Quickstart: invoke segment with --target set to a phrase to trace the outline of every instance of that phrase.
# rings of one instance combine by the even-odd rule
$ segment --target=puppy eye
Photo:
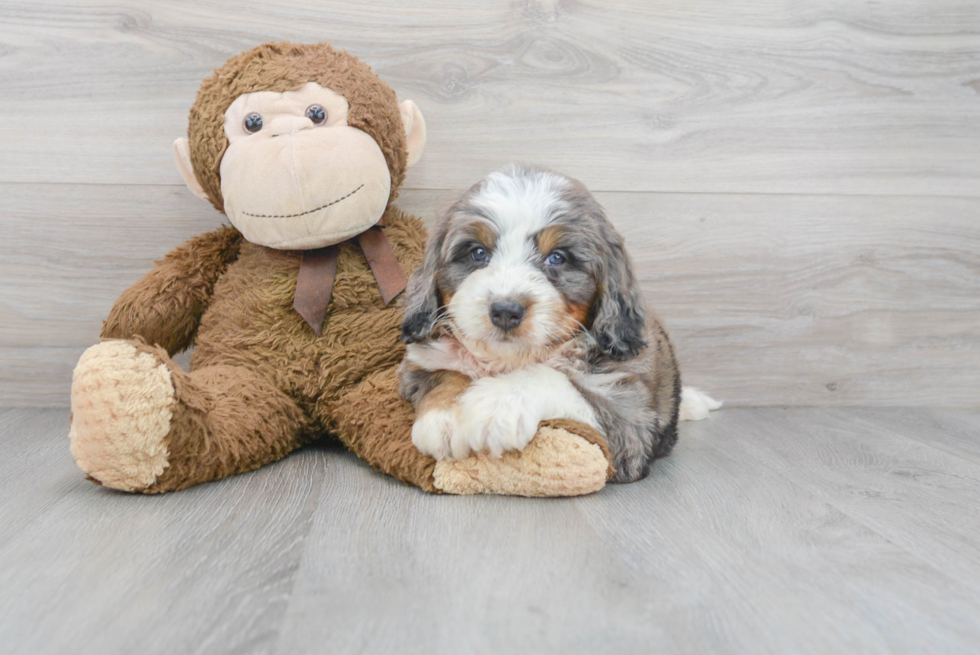
[[[255,133],[261,130],[263,125],[263,120],[260,114],[253,112],[245,117],[243,124],[245,130],[250,133]]]
[[[470,255],[473,260],[479,262],[485,262],[490,259],[490,255],[484,247],[480,246],[476,246],[470,250]]]
[[[550,253],[546,259],[546,263],[550,266],[559,266],[565,263],[566,259],[562,253],[558,251],[553,251],[555,252]]]
[[[314,104],[307,108],[306,115],[315,125],[322,125],[326,120],[327,115],[325,110],[322,106]]]

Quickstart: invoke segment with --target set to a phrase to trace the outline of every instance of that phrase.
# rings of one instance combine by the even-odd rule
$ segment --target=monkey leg
[[[436,460],[419,452],[412,443],[411,434],[416,415],[410,404],[399,397],[396,370],[392,368],[374,373],[348,392],[330,411],[339,435],[353,452],[379,470],[428,491],[458,494],[484,493],[529,496],[569,496],[587,494],[601,489],[612,472],[610,455],[605,439],[591,427],[574,421],[558,420],[542,422],[533,440],[523,451],[505,453],[500,459],[479,452],[461,460]]]
[[[349,390],[336,404],[322,408],[322,413],[330,417],[337,434],[350,450],[373,467],[388,475],[431,492],[440,491],[433,483],[433,471],[437,462],[432,458],[419,452],[411,442],[411,433],[415,415],[413,407],[399,396],[396,368],[392,367],[373,373]]]
[[[300,445],[300,435],[308,420],[295,402],[266,379],[247,368],[230,366],[209,366],[187,374],[172,362],[162,348],[150,346],[139,340],[108,340],[86,350],[73,374],[72,395],[71,451],[79,467],[102,485],[129,492],[154,493],[172,491],[251,470],[278,459]]]

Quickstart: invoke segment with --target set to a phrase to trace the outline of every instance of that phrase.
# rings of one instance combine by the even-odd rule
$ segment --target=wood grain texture
[[[655,571],[660,575],[642,592],[649,615],[671,617],[655,623],[670,623],[675,641],[645,652],[852,652],[957,651],[976,640],[969,616],[980,599],[974,590],[954,584],[945,598],[946,584],[936,579],[937,566],[925,547],[914,557],[873,528],[866,517],[885,524],[897,517],[882,504],[879,512],[857,517],[838,501],[850,489],[873,480],[874,471],[847,482],[843,473],[822,485],[804,456],[773,467],[770,452],[801,450],[818,441],[824,410],[723,410],[704,422],[683,424],[677,451],[652,472],[649,491],[638,485],[619,486],[614,508],[602,494],[584,499],[582,505],[591,525],[635,571]],[[793,427],[780,432],[780,442],[754,448],[762,428],[775,418]],[[909,515],[932,511],[930,496],[909,491]],[[899,443],[881,453],[884,463],[905,458]],[[861,435],[855,432],[839,450],[860,449]],[[972,568],[946,578],[960,581],[972,579]],[[860,417],[863,410],[845,409],[839,413]],[[959,488],[960,483],[952,475],[945,481]],[[934,541],[951,538],[949,530]],[[931,538],[918,534],[924,544]]]
[[[598,193],[598,197],[626,238],[649,303],[664,317],[678,350],[686,383],[698,385],[734,405],[851,404],[969,407],[980,403],[980,213],[980,200],[965,198],[891,198],[697,194]],[[97,341],[100,325],[116,297],[172,247],[195,234],[216,227],[224,218],[181,187],[153,186],[0,184],[5,203],[0,212],[8,237],[0,243],[0,305],[8,312],[0,332],[0,404],[63,405],[67,400],[71,371],[82,350]],[[454,198],[453,192],[408,190],[398,204],[429,222]]]
[[[877,426],[890,429],[908,438],[917,440],[958,457],[980,464],[980,418],[976,412],[966,411],[938,411],[930,410],[924,411],[906,407],[890,407],[886,408],[866,408],[862,411],[861,420],[873,422]]]
[[[68,449],[66,408],[26,414],[15,409],[0,415],[0,480],[28,502],[4,505],[0,533],[0,651],[5,653],[234,652],[269,652],[278,637],[276,628],[287,605],[304,536],[310,527],[316,493],[331,467],[317,450],[307,450],[290,459],[288,466],[268,466],[256,472],[178,494],[148,497],[124,494],[93,485],[74,464]]]
[[[828,1],[813,6],[784,0],[738,1],[701,6],[681,0],[466,2],[385,0],[368,5],[301,0],[245,6],[228,0],[149,3],[132,0],[0,0],[0,262],[0,405],[63,405],[77,356],[96,339],[101,321],[118,294],[177,242],[218,224],[221,217],[186,193],[172,164],[171,142],[185,132],[187,112],[201,78],[232,54],[269,39],[328,40],[363,57],[405,97],[414,98],[425,112],[430,138],[426,154],[408,177],[400,205],[429,219],[455,194],[504,161],[521,160],[550,165],[580,178],[594,189],[628,239],[649,301],[666,319],[681,356],[685,379],[737,405],[844,404],[977,407],[980,395],[980,156],[980,6],[967,0]]]
[[[138,0],[4,0],[0,5],[0,117],[0,182],[177,183],[170,153],[172,140],[186,131],[186,116],[200,79],[234,53],[268,40],[330,41],[364,58],[404,97],[415,99],[429,123],[429,151],[408,181],[413,188],[462,188],[508,160],[528,160],[561,168],[599,190],[714,192],[980,195],[980,8],[970,0],[899,0],[883,3],[836,0],[814,4],[774,0],[741,0],[697,6],[685,0],[466,2],[383,0],[366,4],[304,0],[246,5],[228,0],[149,3]]]
[[[980,535],[974,524],[980,500],[980,464],[926,445],[876,421],[872,415],[865,420],[863,410],[839,408],[793,408],[758,414],[741,411],[728,412],[721,421],[727,429],[753,436],[721,446],[740,459],[753,457],[774,470],[787,474],[794,482],[814,493],[822,493],[839,510],[953,579],[969,579],[980,574]],[[954,429],[960,438],[977,435],[975,422],[972,432]],[[706,428],[693,426],[689,431],[698,434]]]
[[[980,605],[975,594],[840,511],[821,493],[790,482],[796,471],[779,472],[741,451],[732,455],[726,443],[755,439],[755,429],[734,428],[724,411],[692,437],[686,425],[675,455],[659,464],[651,478],[639,484],[608,488],[595,496],[575,500],[519,502],[497,498],[433,498],[382,494],[376,483],[352,471],[344,484],[361,503],[353,506],[325,489],[318,520],[311,531],[280,643],[283,653],[320,647],[337,652],[513,652],[519,643],[521,652],[593,653],[598,652],[835,652],[844,644],[859,652],[956,651],[980,639],[972,614]],[[737,417],[764,421],[768,412],[742,412]],[[363,556],[368,547],[377,557]]]
[[[5,655],[133,652],[154,653],[470,653],[707,653],[973,653],[980,645],[980,570],[978,566],[980,465],[909,438],[906,431],[927,438],[962,440],[976,434],[980,413],[908,409],[897,415],[910,431],[893,427],[883,409],[724,409],[705,422],[682,424],[679,446],[640,483],[608,487],[594,496],[558,500],[427,495],[376,473],[345,451],[311,447],[258,471],[182,492],[154,497],[122,494],[88,484],[68,454],[66,408],[0,410],[0,491],[9,502],[0,503],[0,649]],[[944,432],[919,429],[938,420]]]

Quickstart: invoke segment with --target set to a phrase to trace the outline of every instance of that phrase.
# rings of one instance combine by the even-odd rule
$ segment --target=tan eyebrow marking
[[[542,254],[546,255],[556,248],[564,234],[563,230],[560,226],[552,225],[538,232],[536,236],[536,241],[538,249]]]
[[[477,222],[473,228],[473,232],[476,239],[482,243],[485,248],[492,250],[496,244],[497,236],[496,234],[489,226],[482,222]]]

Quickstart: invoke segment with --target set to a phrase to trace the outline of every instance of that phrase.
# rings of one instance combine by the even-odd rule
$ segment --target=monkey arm
[[[137,336],[165,348],[170,356],[187,348],[197,330],[200,320],[210,301],[215,283],[238,256],[243,236],[236,230],[226,226],[214,231],[197,236],[174,249],[149,272],[122,294],[113,307],[104,323],[101,335],[103,339],[127,339]]]

